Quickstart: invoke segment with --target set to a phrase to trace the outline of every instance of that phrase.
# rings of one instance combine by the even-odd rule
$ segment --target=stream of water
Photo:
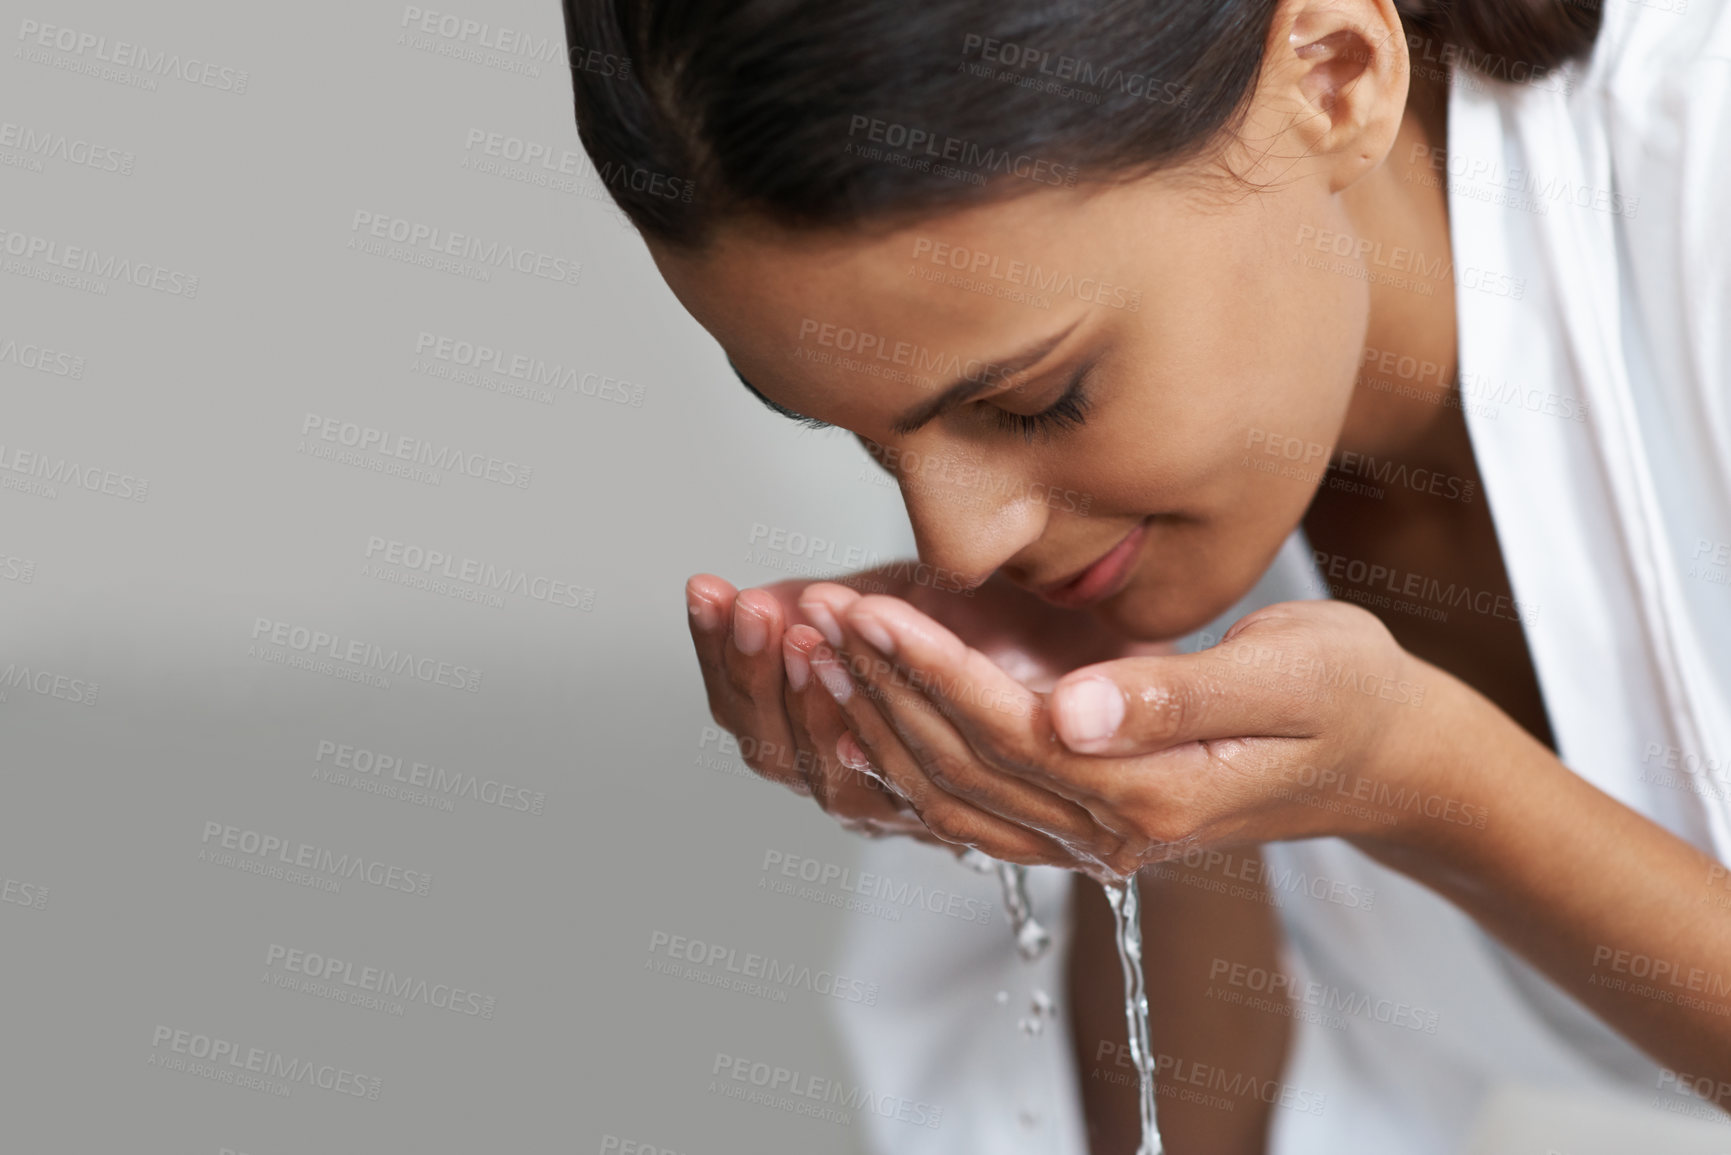
[[[1104,885],[1105,892],[1115,917],[1115,936],[1124,977],[1125,1011],[1132,1057],[1138,1072],[1142,1139],[1137,1155],[1165,1155],[1157,1123],[1153,1060],[1148,1021],[1148,1005],[1145,991],[1139,913],[1139,895],[1134,875],[1121,883]]]
[[[1103,884],[1115,920],[1115,939],[1123,974],[1126,1022],[1132,1058],[1138,1073],[1142,1139],[1136,1155],[1165,1155],[1156,1117],[1156,1094],[1143,967],[1137,883],[1134,876],[1115,884]],[[1039,960],[1050,944],[1050,935],[1033,916],[1027,888],[1026,867],[997,861],[971,850],[963,860],[980,872],[995,869],[1001,884],[1018,952],[1028,962]],[[1019,1022],[1024,1034],[1039,1034],[1044,1020],[1054,1013],[1050,999],[1043,992],[1035,990],[1031,1016]],[[999,991],[997,999],[1000,1005],[1008,1002],[1008,992]]]

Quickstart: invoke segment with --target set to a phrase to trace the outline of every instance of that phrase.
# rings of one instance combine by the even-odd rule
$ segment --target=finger
[[[732,616],[723,650],[724,683],[733,696],[732,709],[745,762],[760,775],[807,795],[811,790],[798,770],[797,751],[784,703],[784,667],[781,642],[783,623],[778,601],[759,590],[745,590],[735,596]]]
[[[861,820],[856,830],[872,836],[895,835],[907,836],[931,845],[957,850],[961,849],[934,836],[910,805],[891,791],[888,781],[871,765],[870,758],[851,732],[844,729],[836,744],[835,753],[850,789],[861,790],[876,799],[888,801],[892,810],[887,818]]]
[[[720,714],[716,706],[725,703],[725,654],[728,626],[737,592],[733,586],[715,575],[698,574],[688,580],[685,591],[688,605],[689,625],[694,646],[710,699],[712,713]],[[724,723],[726,718],[718,715],[717,722]]]
[[[983,760],[1019,776],[1026,762],[1046,755],[1046,707],[1041,696],[1020,683],[942,625],[901,600],[870,597],[844,611],[874,650],[885,655],[901,672],[908,687],[919,692],[956,729]]]
[[[874,783],[868,774],[838,755],[838,747],[848,732],[834,700],[812,679],[809,662],[811,649],[824,643],[816,629],[798,624],[787,629],[781,644],[786,675],[784,701],[795,746],[799,752],[796,759],[820,807],[847,825],[868,824],[875,829],[862,832],[906,833],[919,826],[916,816],[897,805],[898,800]]]
[[[1120,757],[1155,752],[1191,743],[1236,738],[1315,736],[1309,724],[1315,680],[1331,675],[1321,664],[1294,673],[1290,664],[1280,674],[1240,664],[1212,649],[1193,654],[1127,658],[1086,667],[1065,675],[1054,688],[1050,701],[1054,730],[1067,748],[1080,753]]]
[[[1095,843],[1103,833],[1086,809],[1040,785],[1004,771],[991,764],[916,686],[933,680],[928,669],[899,666],[890,658],[896,644],[883,617],[906,608],[899,601],[869,596],[854,602],[838,616],[846,653],[866,660],[849,660],[849,669],[861,680],[883,716],[933,784],[979,808],[1017,824],[1042,831],[1067,844]]]
[[[812,673],[837,703],[851,731],[875,768],[881,770],[893,789],[906,798],[927,828],[944,842],[974,847],[1000,860],[1024,863],[1064,862],[1069,856],[1047,837],[986,812],[932,784],[914,758],[868,696],[860,692],[839,657],[827,644],[815,648],[811,658]]]
[[[981,653],[913,607],[893,599],[879,599],[850,610],[850,616],[873,618],[879,642],[893,648],[900,667],[962,736],[981,761],[1011,777],[1057,796],[1086,814],[1090,832],[1086,837],[1064,839],[1077,859],[1121,866],[1126,845],[1138,836],[1106,795],[1115,774],[1122,775],[1123,764],[1076,756],[1055,739],[1043,698],[1022,686]]]

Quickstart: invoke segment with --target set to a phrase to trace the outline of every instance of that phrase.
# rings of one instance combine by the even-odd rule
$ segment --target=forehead
[[[1147,266],[1138,256],[1139,240],[1149,229],[1148,190],[1118,185],[1108,189],[1049,189],[892,227],[823,232],[786,230],[756,219],[725,226],[701,255],[650,248],[669,285],[756,389],[787,408],[857,430],[925,400],[955,375],[943,369],[1017,351],[1039,337],[1063,331],[1111,298],[1142,293]]]

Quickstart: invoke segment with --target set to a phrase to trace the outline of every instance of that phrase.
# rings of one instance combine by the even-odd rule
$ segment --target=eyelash
[[[1084,370],[1054,403],[1039,413],[1028,415],[1014,413],[1000,409],[995,410],[999,427],[1003,431],[1020,433],[1026,441],[1031,442],[1038,436],[1049,437],[1057,431],[1082,427],[1092,402],[1083,389],[1090,375],[1090,370]]]

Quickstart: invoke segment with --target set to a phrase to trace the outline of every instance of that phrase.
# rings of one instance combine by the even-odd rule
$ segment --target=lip
[[[1065,580],[1041,588],[1037,591],[1040,597],[1054,604],[1068,608],[1079,608],[1102,600],[1119,592],[1128,581],[1135,556],[1146,535],[1148,523],[1145,519],[1133,529],[1113,548],[1082,570]]]

